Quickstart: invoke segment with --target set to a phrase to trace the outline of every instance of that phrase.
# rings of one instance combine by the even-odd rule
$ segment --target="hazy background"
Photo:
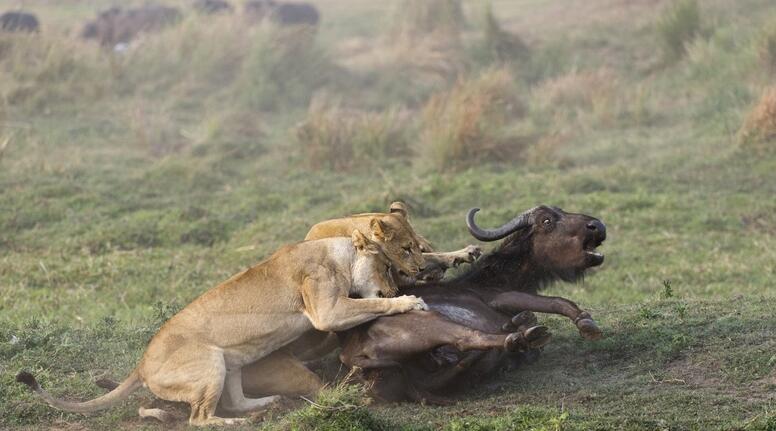
[[[182,19],[158,31],[145,33],[118,49],[79,37],[86,22],[117,2],[68,0],[0,1],[0,13],[22,6],[41,20],[39,34],[0,34],[0,426],[154,427],[135,418],[137,399],[94,419],[62,414],[41,405],[11,380],[20,367],[31,368],[54,394],[78,398],[99,394],[90,379],[107,373],[119,379],[133,367],[151,333],[170,315],[206,289],[263,258],[283,244],[301,240],[314,222],[359,212],[385,210],[394,199],[409,203],[415,228],[442,250],[477,242],[465,230],[464,215],[471,206],[482,207],[481,225],[494,226],[541,202],[599,217],[607,224],[606,263],[580,284],[553,287],[548,294],[567,296],[592,312],[609,338],[595,343],[582,342],[567,321],[546,318],[556,336],[539,363],[505,374],[446,408],[402,406],[349,410],[340,423],[310,411],[280,427],[362,427],[367,426],[468,429],[564,426],[568,429],[773,429],[775,380],[776,168],[776,7],[767,0],[500,0],[486,1],[420,0],[311,0],[322,16],[316,29],[290,28],[247,19],[238,0],[231,14],[201,15],[186,1],[157,1],[179,9]]]

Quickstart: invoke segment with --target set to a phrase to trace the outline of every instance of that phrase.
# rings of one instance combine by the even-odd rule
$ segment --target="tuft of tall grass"
[[[205,16],[191,15],[177,25],[169,27],[158,33],[146,36],[132,43],[127,51],[120,55],[114,55],[115,67],[125,86],[125,90],[135,92],[140,91],[150,96],[164,94],[168,99],[171,94],[178,96],[201,98],[211,93],[220,91],[234,80],[237,72],[250,51],[251,40],[255,31],[236,16],[225,15],[219,16]]]
[[[112,80],[110,65],[96,47],[87,47],[78,41],[46,34],[9,34],[0,32],[0,94],[3,104],[32,111],[46,111],[55,106],[70,105],[78,105],[99,99],[111,90]]]
[[[398,108],[391,108],[383,112],[367,112],[347,109],[343,107],[340,101],[327,101],[321,96],[311,102],[307,117],[295,130],[295,140],[304,161],[310,168],[351,169],[361,166],[379,166],[385,163],[387,159],[408,156],[408,116]]]
[[[337,70],[326,54],[316,43],[316,34],[314,29],[303,27],[283,28],[267,23],[254,33],[247,56],[241,67],[235,88],[236,96],[248,107],[253,109],[268,110],[293,106],[303,106],[310,102],[314,93],[330,83]]]
[[[465,25],[465,18],[460,0],[403,0],[397,4],[391,25],[390,34],[392,40],[414,40],[431,35],[444,38],[453,43],[459,43],[461,33]]]
[[[386,430],[392,427],[377,418],[367,408],[371,400],[368,395],[366,385],[351,383],[348,377],[334,386],[323,389],[317,396],[315,400],[308,400],[308,406],[293,412],[283,419],[277,428],[304,431],[366,430]]]
[[[560,126],[568,125],[572,123],[576,126],[582,123],[592,122],[598,124],[610,125],[619,114],[619,105],[617,82],[617,76],[609,69],[599,69],[592,71],[574,71],[556,78],[547,80],[534,89],[532,96],[533,100],[532,107],[541,118],[540,122],[551,121]]]
[[[757,53],[759,60],[766,72],[770,75],[776,74],[776,20],[774,20],[765,27],[757,40]]]
[[[697,0],[677,0],[664,10],[657,23],[657,31],[660,38],[662,49],[666,60],[671,61],[677,60],[684,56],[686,52],[686,44],[691,41],[697,36],[701,29],[701,15],[699,6]]]
[[[504,68],[485,70],[481,75],[468,79],[460,79],[450,90],[439,93],[431,97],[423,109],[420,142],[417,150],[420,156],[419,160],[424,166],[442,170],[457,169],[490,159],[497,159],[514,156],[520,149],[506,134],[508,123],[523,114],[523,108],[517,96],[517,90],[512,76],[508,70]]]
[[[739,133],[739,137],[740,143],[744,149],[760,153],[768,151],[772,152],[776,150],[776,86],[772,86],[765,89],[760,99],[747,116]]]
[[[530,56],[530,49],[520,37],[504,30],[496,18],[492,10],[492,5],[488,3],[485,10],[484,25],[484,39],[482,52],[486,54],[491,62],[501,63],[505,63],[522,60],[527,60]]]

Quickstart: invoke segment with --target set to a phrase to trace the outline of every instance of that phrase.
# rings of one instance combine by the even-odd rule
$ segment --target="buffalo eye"
[[[543,223],[544,226],[550,226],[551,224],[551,219],[549,218],[545,218],[547,219],[544,219],[542,223]]]

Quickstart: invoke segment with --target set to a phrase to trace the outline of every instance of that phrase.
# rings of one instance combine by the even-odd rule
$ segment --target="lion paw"
[[[478,259],[483,253],[481,247],[474,245],[469,245],[461,250],[455,258],[453,262],[453,266],[458,266],[463,263],[471,263]]]
[[[399,308],[400,313],[416,310],[422,310],[426,311],[429,310],[427,305],[422,298],[419,298],[413,295],[406,295],[396,298],[400,303]]]

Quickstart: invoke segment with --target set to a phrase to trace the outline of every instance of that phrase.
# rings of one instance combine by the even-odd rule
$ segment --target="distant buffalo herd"
[[[177,8],[158,5],[146,5],[141,7],[131,8],[115,7],[99,12],[95,18],[85,24],[80,34],[83,38],[96,40],[103,46],[113,48],[127,44],[142,33],[155,32],[180,21],[183,15],[182,11]],[[310,3],[278,2],[271,0],[248,0],[243,3],[243,15],[252,23],[270,21],[283,26],[317,26],[320,19],[319,10]],[[39,20],[34,14],[20,10],[6,12],[0,16],[0,32],[13,33],[37,33],[40,29]],[[192,7],[198,13],[207,15],[214,14],[231,14],[236,9],[226,0],[192,0]]]

